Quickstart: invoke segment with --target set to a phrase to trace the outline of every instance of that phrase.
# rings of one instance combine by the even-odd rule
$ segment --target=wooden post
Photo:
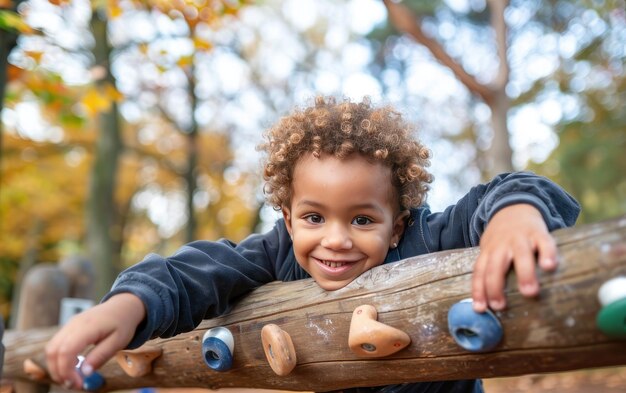
[[[58,267],[67,277],[70,283],[69,296],[76,298],[89,299],[94,300],[95,292],[94,285],[95,273],[93,265],[90,261],[79,256],[71,256],[65,258],[59,262]]]
[[[22,284],[17,318],[16,329],[22,331],[43,327],[56,326],[58,322],[61,298],[69,296],[70,284],[69,280],[56,264],[48,263],[43,263],[34,266],[28,271]],[[45,393],[49,391],[49,384],[26,381],[15,381],[15,390],[20,393]],[[39,350],[43,356],[43,346]],[[19,366],[23,368],[23,361]]]
[[[1,379],[3,374],[2,373],[4,358],[4,346],[2,340],[4,332],[4,321],[2,315],[0,315],[0,381]]]

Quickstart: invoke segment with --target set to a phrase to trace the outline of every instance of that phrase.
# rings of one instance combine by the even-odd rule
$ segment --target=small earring
[[[394,249],[397,248],[398,245],[395,241],[393,244],[392,242],[392,247],[390,248]]]

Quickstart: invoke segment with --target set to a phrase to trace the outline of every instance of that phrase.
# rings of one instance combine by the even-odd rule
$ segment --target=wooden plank
[[[620,275],[626,276],[626,215],[609,221],[557,231],[555,235],[562,260],[556,273],[539,273],[541,292],[537,299],[526,299],[518,292],[513,273],[507,280],[508,309],[497,313],[504,330],[504,340],[492,351],[485,353],[470,353],[458,346],[447,331],[447,310],[459,300],[469,297],[473,262],[478,254],[477,248],[440,252],[380,266],[365,273],[345,288],[332,292],[323,291],[311,280],[269,284],[259,288],[243,299],[227,316],[205,321],[195,330],[172,338],[153,340],[147,344],[163,348],[163,355],[155,360],[152,374],[136,378],[127,377],[116,362],[109,362],[100,371],[107,381],[103,391],[135,388],[140,386],[221,388],[234,387],[321,391],[359,386],[369,386],[408,382],[509,376],[626,364],[626,342],[608,338],[597,329],[594,319],[600,308],[596,292],[605,281]],[[381,359],[359,358],[348,349],[348,331],[353,310],[364,303],[376,306],[379,321],[404,331],[411,337],[411,344],[399,352]],[[26,379],[21,365],[26,358],[42,358],[42,349],[53,330],[33,330],[26,333],[6,331],[4,340],[6,348],[5,378]],[[272,322],[291,335],[297,354],[297,366],[288,376],[279,377],[270,369],[261,344],[261,328]],[[206,366],[201,353],[202,337],[207,328],[226,326],[235,336],[234,360],[232,369],[223,372],[213,371]]]

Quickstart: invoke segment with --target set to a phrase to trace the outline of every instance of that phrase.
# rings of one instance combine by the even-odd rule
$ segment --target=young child
[[[344,287],[362,273],[378,265],[436,251],[481,245],[481,251],[475,265],[472,293],[475,310],[503,309],[505,277],[511,265],[515,267],[521,292],[528,297],[536,295],[539,289],[535,274],[535,254],[542,269],[551,270],[557,265],[556,246],[549,232],[575,223],[579,210],[577,202],[553,182],[529,173],[505,174],[474,188],[453,206],[440,213],[431,213],[424,201],[432,176],[424,169],[429,165],[430,151],[413,138],[412,129],[397,112],[388,107],[373,107],[368,100],[358,103],[317,97],[314,105],[283,118],[266,133],[264,177],[268,202],[284,214],[269,233],[252,235],[238,244],[223,239],[217,242],[197,241],[184,246],[168,259],[152,254],[122,273],[101,303],[69,321],[46,346],[47,365],[53,379],[67,387],[81,386],[81,378],[74,368],[77,356],[92,345],[80,369],[87,376],[122,348],[139,346],[150,338],[171,336],[194,329],[204,318],[212,318],[227,312],[237,299],[259,286],[276,280],[289,281],[312,277],[323,289],[331,291]],[[386,387],[386,392],[483,391],[479,380],[409,384]]]

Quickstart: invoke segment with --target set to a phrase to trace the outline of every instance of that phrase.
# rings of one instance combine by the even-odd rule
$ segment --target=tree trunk
[[[188,161],[185,175],[187,190],[187,210],[188,218],[185,236],[187,242],[191,242],[195,240],[197,223],[194,206],[194,197],[197,187],[197,182],[196,177],[198,157],[198,148],[197,144],[198,138],[198,124],[195,116],[195,112],[197,108],[197,98],[195,95],[195,68],[192,64],[189,71],[188,78],[188,93],[190,98],[191,114],[191,122],[187,136],[187,143]]]
[[[17,43],[17,34],[4,30],[0,30],[0,116],[4,106],[4,100],[8,78],[7,72],[8,64],[8,56]],[[3,148],[3,124],[0,117],[0,169],[2,168]],[[18,7],[23,0],[15,0],[11,2],[11,11],[17,11]],[[1,178],[2,170],[0,170],[0,186],[2,183]],[[1,5],[0,9],[5,9]]]
[[[490,147],[487,154],[488,168],[485,168],[488,178],[500,173],[509,172],[514,170],[512,162],[512,150],[509,139],[508,121],[509,99],[504,90],[504,89],[494,91],[492,102],[488,103],[491,111],[491,120],[493,136]]]
[[[448,53],[439,42],[429,36],[423,31],[420,19],[407,6],[392,0],[384,0],[391,22],[398,31],[403,32],[428,49],[436,60],[451,70],[457,79],[473,94],[478,97],[490,107],[493,137],[491,146],[487,153],[486,167],[480,167],[481,162],[477,162],[481,173],[485,174],[488,180],[496,174],[513,171],[512,156],[512,150],[509,140],[509,133],[507,121],[510,101],[504,90],[509,79],[509,67],[507,57],[507,29],[504,16],[508,1],[504,0],[488,0],[491,16],[491,25],[494,31],[499,63],[498,73],[489,85],[481,83],[472,75],[468,73],[462,65]]]
[[[207,388],[240,387],[324,391],[360,386],[371,386],[411,382],[499,377],[626,364],[626,341],[608,337],[596,327],[595,319],[601,307],[597,299],[598,288],[609,279],[626,275],[626,215],[611,221],[557,231],[555,235],[562,262],[556,272],[539,274],[541,293],[537,299],[527,299],[519,293],[514,274],[509,275],[507,283],[508,309],[496,314],[502,326],[503,338],[492,350],[483,353],[469,352],[457,345],[448,331],[448,312],[453,305],[470,296],[471,275],[478,248],[451,250],[412,258],[370,269],[344,288],[331,292],[324,291],[310,279],[284,283],[271,283],[252,292],[223,317],[204,321],[193,331],[171,338],[148,341],[142,348],[161,348],[162,352],[146,375],[130,378],[113,359],[99,370],[106,381],[103,391],[129,389],[142,386],[165,387],[202,387]],[[404,331],[410,338],[410,344],[397,352],[381,358],[358,356],[349,349],[348,340],[353,310],[367,303],[378,311],[378,323]],[[27,358],[43,364],[42,348],[54,332],[50,330],[33,330],[27,333],[5,332],[6,359],[5,378],[28,379],[21,366]],[[295,368],[287,376],[277,376],[268,364],[261,340],[261,329],[268,324],[278,325],[293,341],[297,359]],[[226,327],[235,337],[232,369],[225,371],[214,371],[206,367],[202,352],[203,336],[206,330],[218,326]],[[129,353],[121,352],[121,362],[128,362]]]
[[[119,249],[119,242],[121,242],[121,229],[118,224],[118,213],[114,197],[114,193],[117,181],[117,174],[122,146],[117,106],[113,101],[110,111],[99,115],[99,133],[96,143],[94,159],[89,186],[89,191],[87,209],[87,246],[89,259],[93,261],[97,277],[95,295],[99,297],[105,294],[110,287],[115,277],[115,267],[119,265],[119,255],[114,251]],[[93,51],[95,57],[96,65],[106,68],[106,77],[98,83],[102,84],[109,83],[114,86],[114,79],[111,73],[109,60],[111,49],[108,43],[106,20],[100,18],[95,10],[90,23],[96,44]]]

